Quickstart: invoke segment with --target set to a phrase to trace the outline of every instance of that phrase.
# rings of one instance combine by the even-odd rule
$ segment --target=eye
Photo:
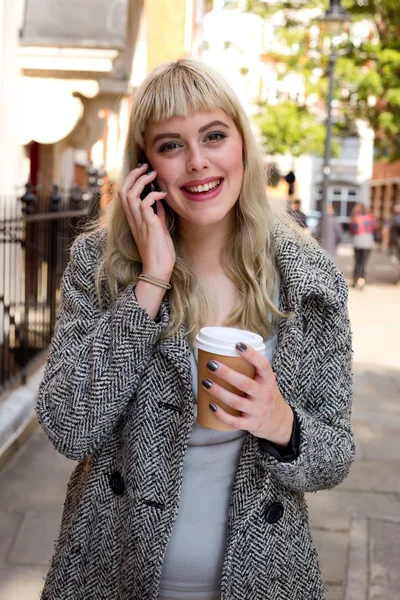
[[[164,144],[159,148],[159,152],[162,153],[169,152],[174,150],[180,147],[180,146],[181,145],[176,142],[169,142]]]
[[[226,138],[227,137],[224,133],[220,132],[211,132],[206,136],[205,140],[214,143]]]

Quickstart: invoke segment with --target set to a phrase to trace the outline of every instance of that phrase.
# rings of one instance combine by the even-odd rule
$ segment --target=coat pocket
[[[247,528],[243,530],[234,552],[231,574],[232,586],[231,600],[245,599],[250,600],[323,600],[323,586],[316,551],[311,538],[305,504],[302,495],[285,489],[285,492],[269,498],[260,506],[260,510],[252,515]]]

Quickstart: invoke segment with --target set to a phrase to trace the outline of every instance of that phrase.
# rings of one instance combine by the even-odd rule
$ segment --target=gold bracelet
[[[151,284],[158,286],[167,290],[171,289],[171,285],[167,282],[148,275],[142,274],[141,273],[137,279],[142,280]]]

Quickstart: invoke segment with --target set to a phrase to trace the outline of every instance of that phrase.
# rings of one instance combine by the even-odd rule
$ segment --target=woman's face
[[[157,182],[161,189],[167,192],[165,200],[185,223],[200,226],[212,225],[230,219],[231,213],[240,193],[243,177],[242,142],[241,136],[232,119],[221,108],[212,111],[198,112],[186,117],[177,117],[161,122],[148,122],[145,134],[145,153],[151,165],[157,172]]]

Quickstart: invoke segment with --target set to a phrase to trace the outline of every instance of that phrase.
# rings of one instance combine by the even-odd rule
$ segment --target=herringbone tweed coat
[[[178,510],[184,457],[193,423],[193,407],[189,349],[183,329],[171,339],[159,339],[169,320],[168,302],[162,301],[159,320],[153,321],[136,301],[132,282],[112,304],[104,291],[103,307],[99,309],[94,284],[95,269],[104,247],[105,231],[77,238],[63,280],[60,314],[38,400],[37,413],[44,430],[56,448],[67,457],[79,461],[69,483],[59,538],[41,600],[156,600],[164,555]],[[287,227],[278,222],[273,235],[277,266],[281,277],[281,310],[294,312],[290,318],[281,321],[273,366],[282,395],[295,409],[300,425],[300,453],[293,462],[281,462],[261,451],[257,439],[248,434],[243,447],[232,492],[221,588],[221,600],[321,600],[324,596],[316,552],[310,537],[304,493],[334,487],[347,475],[354,451],[350,414],[351,396],[351,345],[345,280],[327,257],[311,242],[302,247]],[[266,519],[266,510],[277,501],[285,511],[275,524]]]

